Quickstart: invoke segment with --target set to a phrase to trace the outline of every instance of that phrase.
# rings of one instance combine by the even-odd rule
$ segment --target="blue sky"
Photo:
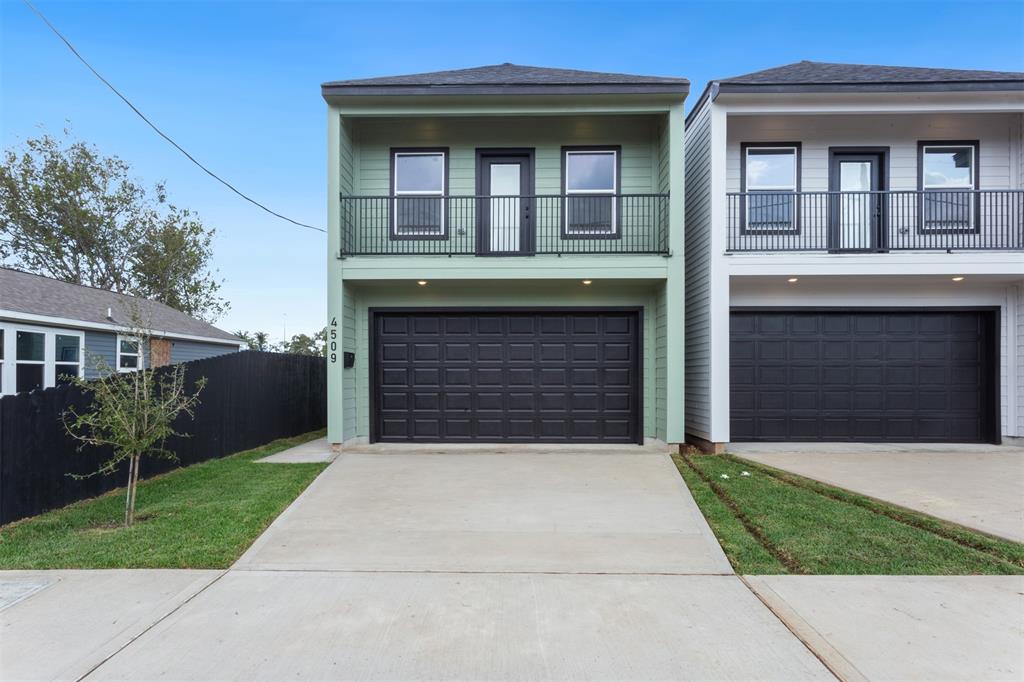
[[[692,104],[707,80],[804,60],[1024,71],[1024,2],[844,2],[512,3],[170,2],[64,2],[37,0],[37,6],[98,69],[176,140],[221,175],[271,207],[298,220],[322,226],[326,223],[325,107],[317,88],[322,81],[465,67],[502,62],[685,77],[693,82]],[[44,129],[57,134],[69,120],[77,136],[129,161],[143,182],[167,181],[173,202],[196,210],[217,233],[214,259],[233,309],[218,325],[228,329],[264,329],[277,337],[324,326],[326,236],[291,226],[257,210],[214,182],[158,137],[104,88],[19,0],[0,0],[0,138],[5,149]]]

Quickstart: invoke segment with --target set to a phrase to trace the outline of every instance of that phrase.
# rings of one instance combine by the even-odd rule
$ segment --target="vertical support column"
[[[666,365],[666,443],[675,444],[684,442],[685,398],[685,285],[684,258],[685,238],[684,233],[685,195],[684,176],[684,133],[685,119],[683,101],[671,107],[668,113],[669,155],[669,243],[670,253],[666,286],[666,334],[667,342]]]
[[[730,440],[730,416],[729,383],[730,278],[726,256],[727,236],[727,113],[721,105],[710,102],[710,163],[711,173],[709,186],[710,196],[710,234],[709,341],[711,346],[709,383],[710,401],[710,439],[712,443],[725,445]]]
[[[327,280],[327,319],[328,341],[327,374],[327,440],[334,447],[344,441],[343,424],[343,326],[343,283],[342,262],[339,257],[341,236],[340,223],[340,185],[341,127],[340,112],[333,106],[329,106],[327,126],[328,171],[327,212],[328,217]]]

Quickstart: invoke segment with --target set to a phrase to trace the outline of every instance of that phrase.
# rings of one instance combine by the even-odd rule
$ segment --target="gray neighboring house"
[[[139,367],[141,360],[149,367],[200,359],[238,351],[245,346],[242,339],[164,304],[87,286],[77,285],[0,266],[0,396],[65,383],[67,375],[95,378],[99,376],[100,357],[109,367],[129,372]],[[141,349],[132,335],[134,310],[153,334],[149,347]]]

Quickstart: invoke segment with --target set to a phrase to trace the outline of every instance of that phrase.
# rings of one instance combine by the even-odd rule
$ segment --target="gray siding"
[[[103,364],[112,369],[116,366],[116,334],[111,332],[84,331],[85,357],[85,379],[95,379],[101,376],[99,368]]]
[[[711,133],[710,104],[705,102],[696,114],[687,130],[685,145],[685,230],[686,247],[684,257],[685,277],[685,431],[710,440],[711,392],[710,388],[711,354],[710,336],[711,260]]]
[[[172,340],[171,362],[176,363],[192,361],[239,351],[238,345],[227,345],[203,342]]]

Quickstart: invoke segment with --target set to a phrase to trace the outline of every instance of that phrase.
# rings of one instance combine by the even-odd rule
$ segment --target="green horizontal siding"
[[[476,156],[478,148],[529,148],[534,150],[534,192],[539,195],[553,195],[562,193],[562,146],[614,145],[621,148],[620,194],[648,194],[667,191],[664,181],[663,117],[642,116],[422,118],[412,119],[379,118],[351,119],[353,195],[386,196],[390,191],[391,149],[397,147],[447,147],[449,151],[448,194],[455,196],[471,196],[477,193]],[[347,203],[343,215],[360,235],[360,251],[388,251],[387,203]],[[655,225],[659,209],[667,217],[667,206],[652,200],[629,199],[620,209],[622,243],[634,245],[633,250],[656,250],[656,245],[647,237]],[[536,208],[538,225],[548,226],[538,239],[550,236],[557,242],[565,242],[565,251],[587,251],[609,245],[596,240],[562,240],[555,237],[560,220],[561,202],[548,200]],[[474,239],[476,220],[473,202],[459,202],[451,204],[450,233],[466,235],[461,243]],[[402,248],[415,251],[417,242],[405,241]],[[342,179],[346,177],[347,159],[343,159]],[[543,248],[554,248],[549,241]]]

